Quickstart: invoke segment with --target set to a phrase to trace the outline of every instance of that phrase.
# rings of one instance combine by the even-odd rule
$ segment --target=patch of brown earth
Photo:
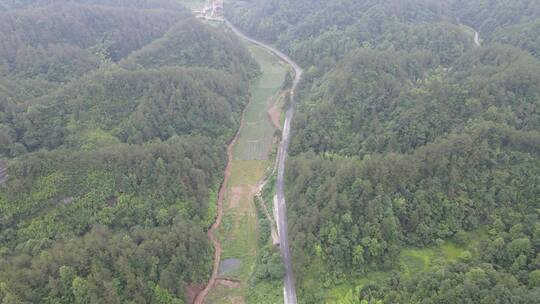
[[[218,279],[217,282],[222,285],[228,288],[237,288],[241,287],[241,283],[239,281],[228,279]]]
[[[231,298],[231,303],[234,304],[244,304],[246,303],[244,299],[242,297],[238,296]]]
[[[198,294],[205,288],[204,284],[199,284],[193,283],[188,285],[187,285],[185,289],[185,297],[186,303],[193,303],[193,302]]]

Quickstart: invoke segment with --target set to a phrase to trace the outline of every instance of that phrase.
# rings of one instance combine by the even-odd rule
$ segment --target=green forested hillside
[[[0,75],[0,113],[0,124],[5,124],[6,120],[11,119],[6,112],[14,111],[15,105],[38,96],[42,96],[60,88],[63,84],[100,67],[105,66],[126,57],[131,53],[163,35],[176,22],[187,17],[189,13],[179,6],[177,10],[167,10],[157,7],[153,9],[139,9],[134,6],[128,9],[124,8],[61,3],[54,3],[49,6],[0,12]],[[139,29],[135,35],[132,30],[135,28]],[[6,136],[0,136],[0,141]]]
[[[230,19],[250,33],[264,40],[275,43],[281,49],[285,50],[305,66],[330,67],[350,51],[360,47],[382,49],[409,49],[413,48],[435,50],[446,60],[451,59],[457,51],[470,45],[470,39],[453,25],[446,22],[445,7],[438,1],[428,0],[406,1],[357,1],[349,0],[327,1],[234,1],[229,11]]]
[[[4,63],[0,80],[0,157],[9,177],[0,187],[0,303],[184,303],[189,291],[206,280],[211,271],[212,249],[205,232],[214,218],[216,194],[226,162],[226,146],[238,127],[242,110],[249,98],[248,80],[256,74],[258,67],[232,34],[201,24],[181,7],[169,1],[81,1],[77,4],[54,1],[19,2],[30,7],[0,13],[1,32],[7,44],[0,54],[0,61]]]
[[[483,237],[473,260],[461,265],[454,278],[456,285],[474,267],[487,268],[481,263],[489,263],[501,272],[490,283],[476,289],[470,289],[460,298],[481,299],[490,303],[488,295],[490,288],[504,289],[521,303],[538,296],[538,288],[528,290],[526,286],[536,287],[529,277],[537,266],[536,257],[540,227],[537,219],[539,162],[538,157],[540,133],[518,131],[490,123],[479,123],[461,134],[453,134],[438,142],[417,149],[411,154],[394,154],[376,155],[361,161],[337,157],[322,157],[304,153],[292,159],[288,173],[289,181],[294,187],[289,194],[292,236],[295,254],[293,264],[307,284],[313,284],[312,276],[326,278],[322,283],[329,286],[348,277],[366,274],[375,269],[396,269],[388,283],[378,285],[385,291],[373,296],[386,302],[408,302],[414,299],[423,299],[433,303],[456,300],[448,295],[457,292],[456,287],[444,285],[444,279],[427,284],[423,280],[446,268],[438,265],[425,272],[426,278],[416,278],[403,271],[397,271],[401,266],[400,252],[407,246],[420,247],[435,245],[449,238],[466,246],[467,231],[488,230],[489,234]],[[308,285],[304,295],[305,302],[319,302],[322,295],[307,290],[318,287]],[[423,285],[418,291],[408,284]],[[504,275],[511,279],[510,283],[498,277]],[[444,294],[435,296],[437,289]],[[405,289],[409,295],[401,294]],[[407,284],[401,291],[401,284]]]
[[[168,141],[139,146],[118,144],[86,152],[57,151],[33,153],[9,162],[10,179],[0,194],[2,261],[0,265],[0,281],[3,285],[0,295],[4,300],[13,298],[23,302],[68,303],[119,303],[127,301],[158,301],[159,297],[182,298],[186,283],[203,281],[210,269],[211,252],[204,230],[211,217],[209,189],[215,189],[220,171],[224,164],[223,148],[208,139],[176,137]]]
[[[242,106],[247,103],[246,92],[247,88],[236,78],[218,71],[205,69],[164,69],[148,71],[101,70],[67,86],[51,95],[38,99],[19,117],[15,117],[15,127],[21,135],[14,139],[14,143],[22,143],[29,152],[41,148],[54,149],[60,147],[80,148],[92,143],[87,141],[103,139],[139,144],[157,138],[165,140],[176,134],[201,134],[225,141],[230,137],[239,121]]]
[[[492,42],[501,42],[515,45],[527,50],[540,59],[540,42],[538,37],[538,33],[540,29],[540,22],[538,19],[540,15],[540,2],[533,0],[507,1],[492,1],[482,0],[474,1],[456,0],[452,2],[457,20],[473,27],[482,32],[485,40]]]
[[[372,0],[297,1],[275,0],[232,1],[226,11],[229,18],[252,35],[275,44],[292,55],[297,60],[305,66],[315,63],[322,65],[335,63],[335,59],[358,47],[384,49],[398,49],[404,47],[403,42],[413,47],[431,49],[436,42],[448,44],[446,48],[452,48],[449,39],[445,39],[447,35],[455,35],[455,29],[450,26],[443,31],[437,30],[439,22],[471,26],[482,33],[481,39],[487,42],[502,42],[525,48],[538,57],[537,33],[540,10],[538,2],[533,0],[505,1],[474,0],[476,1],[456,0],[439,1],[435,0],[409,0],[405,1],[387,0],[380,1]],[[423,28],[436,34],[420,36],[408,33],[418,28]],[[439,49],[438,56],[445,54]]]
[[[505,123],[518,129],[539,130],[540,117],[536,111],[540,97],[540,66],[538,60],[524,52],[509,46],[493,45],[479,50],[463,52],[461,57],[449,68],[442,67],[439,57],[429,52],[421,51],[406,52],[359,50],[351,53],[323,78],[320,83],[311,88],[310,97],[301,106],[302,111],[296,119],[297,135],[294,139],[293,151],[336,152],[340,154],[361,156],[375,152],[408,152],[456,129],[462,129],[472,120],[480,119]]]
[[[256,64],[246,49],[240,46],[240,42],[234,35],[226,34],[221,30],[206,26],[194,18],[188,18],[185,20],[177,23],[161,38],[141,49],[133,53],[126,59],[120,62],[121,66],[128,69],[143,68],[152,68],[164,66],[199,66],[222,70],[226,71],[233,74],[239,74],[245,79],[253,76],[253,72],[256,71]]]
[[[420,0],[398,1],[305,1],[232,1],[227,12],[230,19],[244,30],[279,47],[300,63],[306,70],[294,120],[291,154],[286,174],[290,240],[300,303],[534,303],[540,296],[540,243],[539,194],[540,84],[536,25],[540,19],[536,1],[440,1]],[[474,45],[474,31],[479,30],[482,47]]]
[[[0,38],[3,42],[0,48],[1,68],[4,74],[20,76],[27,78],[40,76],[49,81],[64,81],[88,71],[98,65],[100,60],[117,61],[137,49],[160,37],[180,18],[185,17],[187,12],[179,11],[126,9],[70,4],[63,3],[25,10],[0,13]],[[131,32],[134,27],[138,29],[136,36]]]

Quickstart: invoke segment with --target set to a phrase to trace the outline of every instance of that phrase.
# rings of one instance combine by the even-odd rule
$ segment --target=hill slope
[[[432,303],[455,302],[488,303],[511,298],[519,303],[533,302],[540,292],[538,266],[540,220],[537,212],[539,187],[537,182],[540,91],[539,63],[535,46],[534,24],[539,20],[534,1],[441,1],[421,0],[399,1],[279,1],[233,1],[227,13],[232,22],[254,35],[274,44],[302,64],[306,71],[295,120],[287,178],[290,237],[301,302],[307,303]],[[483,41],[480,48],[474,46],[472,31],[460,22],[478,28]]]
[[[258,68],[245,49],[228,33],[208,27],[195,20],[181,7],[170,9],[171,1],[102,1],[100,6],[57,2],[49,5],[35,1],[40,6],[0,13],[0,20],[8,25],[20,19],[25,26],[2,32],[11,46],[20,48],[12,58],[11,48],[0,54],[0,62],[6,63],[0,83],[0,162],[9,176],[0,188],[0,303],[184,303],[188,291],[205,281],[211,270],[212,250],[205,232],[215,215],[215,198],[226,160],[226,145],[238,128],[241,112],[249,99],[248,82],[257,72]],[[214,56],[191,56],[193,50],[199,51],[201,47]],[[72,61],[63,62],[67,49],[77,54]],[[51,54],[46,49],[59,44],[62,52]],[[22,62],[16,57],[24,51],[29,61]],[[176,35],[178,28],[188,33]],[[33,63],[39,63],[42,68],[34,69]],[[41,65],[44,58],[51,61]]]

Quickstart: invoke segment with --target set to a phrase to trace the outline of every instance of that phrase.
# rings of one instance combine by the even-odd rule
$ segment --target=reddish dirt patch
[[[222,285],[229,288],[238,288],[242,285],[241,284],[239,281],[227,279],[218,279],[217,282]]]
[[[186,298],[185,297],[186,303],[193,303],[193,302],[195,298],[204,288],[205,287],[204,284],[198,284],[192,283],[194,284],[190,284],[185,288],[185,292]]]
[[[236,304],[244,304],[246,303],[244,299],[240,297],[236,296],[238,297],[235,297],[231,299],[231,303]]]

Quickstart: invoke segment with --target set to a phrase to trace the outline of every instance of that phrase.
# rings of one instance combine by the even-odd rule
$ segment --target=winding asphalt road
[[[284,280],[284,304],[296,304],[297,300],[294,276],[292,268],[288,238],[288,229],[286,204],[284,190],[284,180],[285,164],[288,152],[288,148],[290,143],[290,132],[291,124],[294,114],[294,98],[297,87],[300,82],[303,72],[299,65],[282,52],[271,46],[250,37],[239,30],[227,20],[224,21],[232,30],[236,35],[252,43],[260,46],[266,49],[293,67],[295,73],[295,77],[290,92],[290,99],[289,108],[287,109],[286,116],[282,133],[282,139],[279,147],[278,156],[278,168],[276,186],[278,217],[277,221],[280,241],[280,247],[286,272]]]
[[[479,34],[476,30],[475,32],[474,38],[474,42],[476,46],[476,47],[480,47],[481,46],[479,36]]]

